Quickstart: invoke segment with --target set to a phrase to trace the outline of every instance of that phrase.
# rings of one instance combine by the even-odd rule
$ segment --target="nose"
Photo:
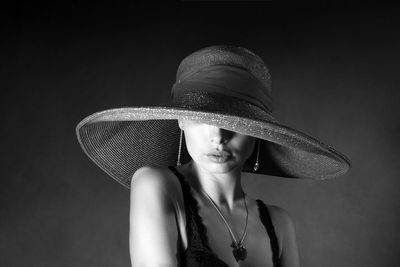
[[[208,133],[209,131],[209,139],[212,144],[216,145],[225,144],[231,139],[233,132],[223,129],[219,128],[215,126],[209,126]]]

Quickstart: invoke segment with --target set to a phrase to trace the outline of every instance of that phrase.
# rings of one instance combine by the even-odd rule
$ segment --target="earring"
[[[178,156],[176,165],[179,166],[181,165],[180,157],[181,157],[182,140],[183,136],[183,131],[181,128],[180,133],[180,138],[178,152]]]
[[[255,172],[257,172],[259,168],[259,160],[260,144],[261,140],[259,139],[257,139],[257,152],[256,161],[253,168]]]

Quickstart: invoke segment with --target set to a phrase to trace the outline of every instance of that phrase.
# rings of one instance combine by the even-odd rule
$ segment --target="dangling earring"
[[[259,139],[257,139],[257,152],[256,161],[253,168],[255,172],[257,172],[259,168],[259,160],[260,144],[261,140]]]
[[[182,140],[183,138],[183,131],[181,128],[180,133],[180,138],[179,145],[178,156],[176,165],[179,166],[181,165],[180,157],[181,157]]]

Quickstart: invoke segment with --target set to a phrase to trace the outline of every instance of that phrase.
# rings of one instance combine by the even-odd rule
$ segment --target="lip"
[[[218,163],[223,163],[228,161],[232,158],[232,154],[228,152],[224,151],[217,151],[209,153],[206,154],[207,158],[213,162]]]

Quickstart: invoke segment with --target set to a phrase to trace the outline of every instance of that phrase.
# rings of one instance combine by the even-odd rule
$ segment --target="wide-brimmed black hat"
[[[166,105],[143,107],[129,107],[106,110],[90,115],[77,125],[76,130],[79,142],[86,154],[104,171],[124,186],[129,188],[131,179],[136,170],[143,166],[161,165],[168,166],[176,165],[179,150],[180,130],[177,120],[193,120],[242,134],[255,137],[261,140],[259,152],[259,167],[256,172],[253,168],[256,156],[256,150],[244,165],[243,171],[282,177],[297,178],[326,179],[336,177],[347,172],[350,167],[350,162],[346,157],[331,147],[301,132],[281,124],[272,117],[271,80],[268,70],[261,58],[245,48],[226,46],[212,46],[200,50],[186,57],[179,66],[175,83],[172,89],[172,100]],[[181,155],[182,164],[189,161],[190,157],[184,144]]]

